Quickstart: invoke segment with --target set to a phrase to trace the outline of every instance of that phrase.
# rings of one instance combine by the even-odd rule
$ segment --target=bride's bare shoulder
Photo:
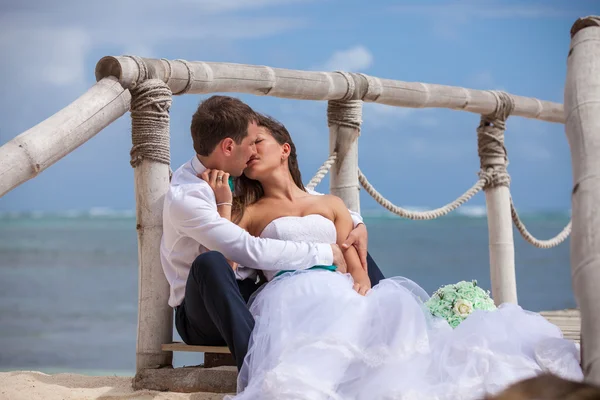
[[[340,209],[346,209],[345,204],[342,199],[337,196],[330,194],[325,194],[321,195],[315,195],[315,201],[316,201],[325,206],[330,210],[335,213],[339,212]]]

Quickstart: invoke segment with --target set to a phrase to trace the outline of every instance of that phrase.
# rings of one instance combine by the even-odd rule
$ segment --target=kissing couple
[[[515,382],[548,372],[573,380],[583,380],[576,343],[562,338],[561,330],[540,315],[506,303],[492,311],[477,310],[454,329],[444,319],[433,316],[423,304],[430,296],[416,283],[404,277],[385,278],[367,251],[367,230],[360,215],[349,211],[341,199],[307,190],[302,182],[295,146],[286,128],[273,118],[261,114],[234,97],[213,96],[203,101],[192,117],[191,130],[195,155],[173,173],[163,210],[163,236],[160,249],[162,265],[170,287],[169,305],[175,309],[175,327],[185,343],[192,345],[228,345],[239,370],[237,399],[475,399],[498,392]]]

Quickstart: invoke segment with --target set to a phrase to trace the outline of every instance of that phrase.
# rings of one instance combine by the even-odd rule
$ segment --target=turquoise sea
[[[0,370],[37,370],[49,373],[67,371],[91,374],[133,374],[135,367],[135,349],[137,314],[137,241],[134,215],[130,212],[97,209],[86,212],[73,212],[61,214],[0,214]],[[485,214],[482,209],[466,208],[435,221],[410,221],[392,217],[387,212],[364,213],[369,233],[369,251],[386,276],[402,275],[416,281],[430,293],[441,285],[463,280],[477,279],[482,287],[489,288],[488,234]],[[568,240],[556,248],[547,250],[537,249],[525,242],[515,229],[515,246],[519,303],[525,308],[536,311],[576,307],[571,287]],[[529,231],[540,238],[554,237],[569,222],[568,212],[522,215]],[[203,361],[199,354],[175,354],[175,365],[194,365]]]

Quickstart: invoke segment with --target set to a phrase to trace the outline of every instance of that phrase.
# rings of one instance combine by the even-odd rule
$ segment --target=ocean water
[[[99,209],[84,213],[68,213],[60,215],[28,214],[0,214],[0,370],[38,370],[50,373],[68,371],[90,374],[133,374],[135,369],[135,350],[137,315],[137,241],[134,215]],[[480,208],[466,208],[461,212],[433,221],[411,221],[391,217],[386,213],[364,213],[369,235],[369,251],[386,276],[402,275],[416,281],[430,293],[441,285],[463,280],[477,279],[481,287],[489,288],[488,236],[485,215]],[[535,311],[571,308],[575,306],[571,287],[568,240],[556,248],[545,250],[535,248],[524,241],[515,230],[516,268],[519,302],[524,308]],[[528,228],[537,237],[546,239],[555,235],[568,223],[569,214],[531,214],[522,216]],[[175,366],[200,364],[201,355],[175,353]]]

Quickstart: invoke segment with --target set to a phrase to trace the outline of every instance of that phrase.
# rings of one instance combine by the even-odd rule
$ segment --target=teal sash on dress
[[[334,265],[324,266],[326,265],[319,265],[309,268],[307,268],[311,270],[316,269],[322,269],[332,271],[336,271],[337,269],[338,268]],[[282,270],[275,275],[275,277],[277,277],[284,273],[290,272],[294,272],[294,270]]]

